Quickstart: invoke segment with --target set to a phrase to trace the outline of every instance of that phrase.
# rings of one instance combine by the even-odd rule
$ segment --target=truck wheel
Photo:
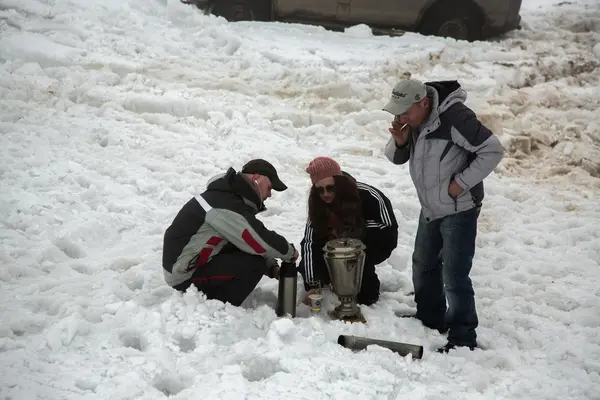
[[[233,22],[238,21],[250,21],[254,20],[261,21],[267,21],[271,20],[271,0],[216,0],[212,9],[212,13],[218,16],[222,16],[229,21]]]
[[[271,0],[250,0],[251,7],[253,18],[253,20],[258,21],[271,21],[272,17],[271,13],[272,11]]]
[[[444,37],[451,37],[460,40],[476,41],[482,38],[483,19],[480,11],[476,5],[470,2],[461,2],[439,1],[432,6],[425,14],[422,20],[419,32],[425,35],[432,35]]]

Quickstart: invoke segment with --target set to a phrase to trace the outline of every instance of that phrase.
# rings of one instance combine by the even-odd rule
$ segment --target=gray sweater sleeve
[[[458,103],[453,107],[451,119],[452,126],[451,133],[452,141],[457,145],[474,154],[475,158],[466,169],[456,175],[455,180],[465,191],[482,181],[490,174],[503,158],[504,154],[504,149],[498,137],[480,122],[477,118],[474,112],[462,103]]]
[[[387,143],[384,149],[384,153],[388,160],[395,164],[399,164],[398,165],[406,163],[410,157],[410,138],[404,146],[399,147],[392,136]]]

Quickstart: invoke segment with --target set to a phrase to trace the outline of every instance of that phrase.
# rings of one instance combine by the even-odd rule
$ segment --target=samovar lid
[[[324,251],[335,253],[350,253],[362,250],[364,250],[365,246],[361,240],[350,238],[342,238],[340,239],[333,239],[328,241],[324,247]]]

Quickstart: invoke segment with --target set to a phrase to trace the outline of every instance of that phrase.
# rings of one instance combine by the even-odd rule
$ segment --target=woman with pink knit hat
[[[359,238],[366,246],[366,256],[361,289],[357,297],[358,304],[371,305],[379,299],[380,283],[374,267],[388,258],[397,245],[398,227],[390,201],[380,190],[356,180],[346,172],[342,171],[340,165],[334,160],[328,157],[317,157],[311,161],[306,169],[312,182],[308,203],[308,218],[303,239],[301,243],[301,259],[299,269],[304,281],[307,296],[317,289],[330,284],[330,279],[325,262],[322,249],[328,240],[343,237]]]

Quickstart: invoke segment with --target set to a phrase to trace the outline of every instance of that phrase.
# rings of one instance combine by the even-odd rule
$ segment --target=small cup
[[[319,293],[314,293],[309,295],[309,299],[311,304],[311,311],[315,312],[319,312],[321,309],[321,304],[323,296]]]

